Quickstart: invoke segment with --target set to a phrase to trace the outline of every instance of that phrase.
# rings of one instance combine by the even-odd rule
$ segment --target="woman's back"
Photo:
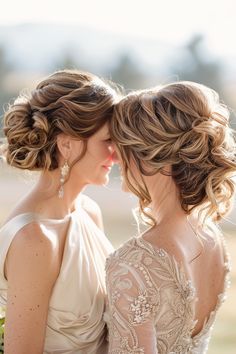
[[[197,334],[203,326],[205,321],[209,316],[210,312],[215,308],[217,300],[218,294],[221,293],[224,285],[224,279],[225,275],[224,266],[226,254],[225,250],[224,241],[219,230],[215,225],[211,224],[211,229],[203,230],[197,226],[196,221],[190,221],[188,217],[186,222],[179,222],[178,218],[174,218],[167,223],[165,222],[147,231],[143,236],[144,239],[152,244],[154,248],[163,249],[175,259],[182,267],[186,276],[194,287],[197,300],[194,306],[195,319],[198,320],[192,334]]]
[[[110,327],[110,353],[166,353],[187,353],[202,354],[206,352],[216,313],[223,300],[227,283],[228,265],[227,255],[221,242],[214,244],[212,239],[203,239],[200,253],[196,259],[188,258],[192,251],[171,242],[160,241],[162,247],[158,247],[158,242],[153,242],[152,234],[147,234],[140,237],[131,239],[112,255],[107,264],[107,276],[108,300],[111,305],[106,317]]]

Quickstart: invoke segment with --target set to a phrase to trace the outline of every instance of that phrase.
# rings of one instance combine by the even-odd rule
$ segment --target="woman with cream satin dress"
[[[111,144],[107,122],[112,115],[116,94],[108,84],[92,74],[76,71],[63,70],[55,73],[42,81],[28,97],[20,96],[5,114],[3,130],[7,139],[6,160],[12,166],[22,169],[40,171],[39,180],[24,198],[17,204],[0,230],[0,303],[6,307],[6,319],[4,339],[4,354],[37,354],[41,353],[50,354],[103,354],[107,352],[106,329],[103,319],[105,292],[105,259],[112,250],[112,246],[103,233],[100,209],[95,202],[81,193],[88,184],[106,185],[113,162],[113,148]]]

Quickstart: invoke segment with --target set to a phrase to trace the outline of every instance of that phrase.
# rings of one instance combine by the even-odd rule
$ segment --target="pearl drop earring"
[[[69,166],[67,162],[67,159],[62,167],[60,167],[60,187],[58,192],[58,196],[60,199],[63,198],[64,194],[64,186],[63,188],[65,180],[69,172]]]

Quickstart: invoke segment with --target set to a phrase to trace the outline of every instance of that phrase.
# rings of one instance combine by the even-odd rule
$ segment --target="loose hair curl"
[[[147,90],[143,90],[130,93],[116,105],[110,127],[111,135],[118,148],[122,162],[124,176],[129,189],[138,196],[141,214],[143,217],[147,216],[150,224],[156,223],[146,209],[151,202],[151,198],[142,175],[153,175],[159,172],[166,174],[165,167],[171,166],[171,175],[178,187],[181,205],[184,211],[189,215],[195,208],[199,213],[200,219],[203,221],[209,218],[214,221],[220,220],[231,208],[235,186],[232,177],[236,170],[236,145],[232,130],[229,125],[229,112],[225,105],[221,104],[217,93],[209,88],[193,82],[178,82]],[[137,181],[132,173],[131,162],[135,164],[140,174],[141,182]]]
[[[115,92],[110,86],[96,76],[89,73],[72,70],[64,70],[56,72],[38,84],[35,90],[29,95],[19,96],[14,103],[9,108],[4,116],[4,123],[3,130],[7,139],[8,144],[6,154],[7,162],[11,165],[21,169],[38,170],[52,170],[58,167],[57,145],[56,144],[58,134],[63,133],[80,140],[84,141],[84,149],[80,159],[86,151],[86,140],[101,128],[111,117],[116,97]]]

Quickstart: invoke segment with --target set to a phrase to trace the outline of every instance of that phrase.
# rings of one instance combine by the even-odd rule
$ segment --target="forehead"
[[[109,128],[108,124],[106,123],[105,125],[98,130],[95,134],[95,135],[100,136],[108,136],[110,135]]]

